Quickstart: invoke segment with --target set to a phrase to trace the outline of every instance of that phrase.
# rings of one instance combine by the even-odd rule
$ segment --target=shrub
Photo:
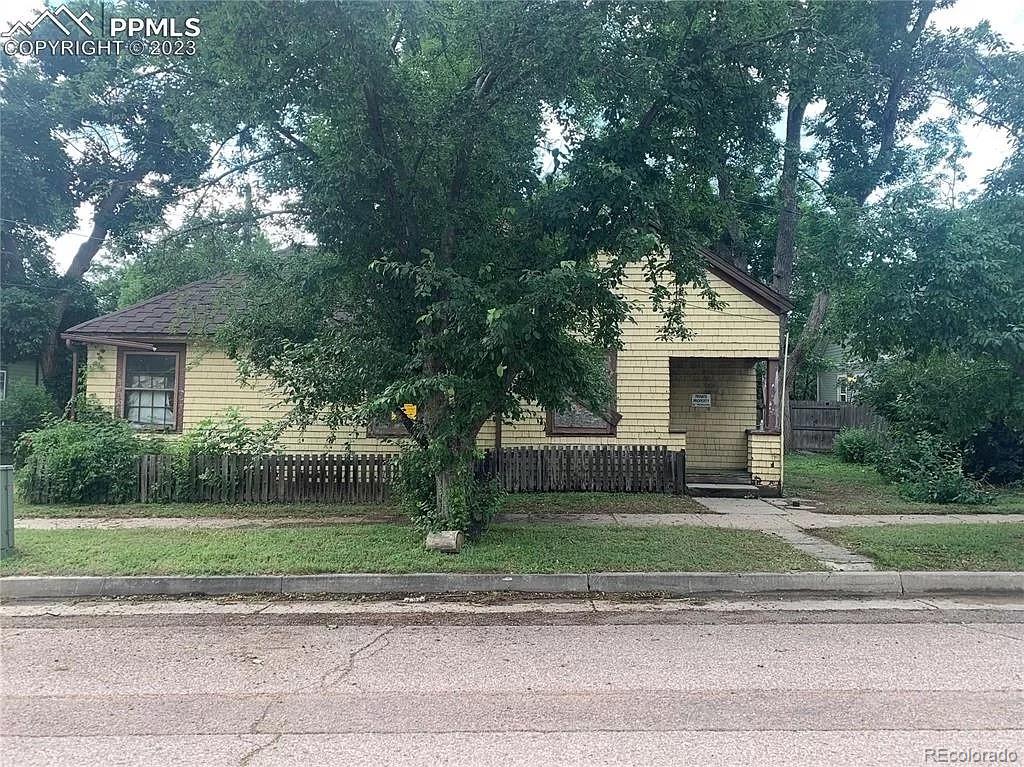
[[[861,428],[844,428],[837,434],[833,447],[833,452],[839,460],[845,463],[864,464],[873,463],[877,460],[881,446],[881,438],[877,431]]]
[[[0,454],[6,457],[12,455],[18,438],[24,433],[40,428],[56,414],[56,404],[44,387],[26,383],[17,383],[10,388],[0,406],[0,417],[2,424],[0,431]]]
[[[145,443],[126,422],[108,417],[103,419],[80,421],[58,421],[22,435],[16,447],[16,453],[23,466],[17,474],[19,491],[30,502],[81,503],[96,502],[125,502],[135,498],[137,477],[136,462],[145,449]]]
[[[1012,429],[1006,423],[998,422],[989,424],[967,440],[964,461],[965,470],[970,476],[998,485],[1015,485],[1024,482],[1024,431]]]
[[[880,473],[889,480],[898,484],[900,495],[909,500],[933,503],[981,504],[992,501],[991,495],[982,491],[976,482],[963,474],[963,458],[958,449],[943,440],[925,432],[915,434],[899,433],[893,436],[887,447],[880,452],[877,466]]]
[[[250,427],[237,408],[229,408],[220,419],[211,418],[205,419],[183,435],[175,444],[174,452],[184,457],[203,455],[246,455],[261,456],[277,452],[278,429],[274,423],[268,422],[257,428]]]
[[[441,451],[408,447],[398,457],[394,489],[401,509],[409,515],[417,529],[423,532],[443,530],[461,530],[472,540],[478,539],[500,506],[504,497],[496,480],[478,476],[474,473],[472,460],[458,462],[451,470],[453,474],[451,488],[451,513],[442,513],[436,506],[436,476],[448,463],[437,455]]]
[[[170,464],[165,466],[161,476],[161,487],[155,492],[155,496],[166,500],[193,501],[189,483],[182,480],[191,477],[192,462],[199,456],[243,455],[255,458],[279,452],[277,441],[279,434],[276,424],[269,422],[255,428],[247,423],[237,408],[229,408],[222,417],[205,419],[187,432],[178,440],[164,442],[165,450],[173,456]],[[208,488],[219,488],[226,479],[219,470],[215,469],[196,474],[196,479]]]
[[[973,359],[953,354],[935,352],[922,358],[889,360],[873,367],[870,380],[860,394],[896,432],[927,432],[963,449],[963,468],[970,476],[995,484],[1012,484],[1024,480],[1024,381],[1007,364],[987,358]]]

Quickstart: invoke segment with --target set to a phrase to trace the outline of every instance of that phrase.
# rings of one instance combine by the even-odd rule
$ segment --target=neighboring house
[[[765,423],[759,425],[756,363],[767,360],[770,380],[776,375],[780,316],[792,306],[781,296],[711,253],[706,254],[710,282],[726,306],[719,312],[698,301],[687,307],[687,322],[694,335],[685,341],[658,340],[662,318],[649,306],[639,268],[623,288],[640,308],[622,330],[623,348],[610,359],[610,373],[615,379],[615,398],[611,413],[593,414],[581,408],[555,413],[527,407],[527,417],[514,423],[486,423],[478,439],[479,447],[588,444],[646,444],[686,450],[687,474],[742,474],[768,491],[778,491],[781,474],[781,443],[774,407],[768,408]],[[216,299],[224,281],[213,280],[195,283],[68,329],[63,337],[88,346],[87,393],[143,430],[173,434],[191,428],[205,418],[220,416],[234,406],[253,424],[282,417],[287,409],[269,381],[240,381],[236,363],[212,343],[211,335],[227,316]],[[314,426],[303,431],[285,431],[281,441],[286,452],[394,452],[402,429],[353,429],[330,442],[327,428]]]
[[[41,372],[38,360],[34,359],[22,359],[13,361],[3,361],[0,365],[0,399],[4,399],[9,392],[16,386],[23,384],[38,385],[42,384]]]
[[[856,401],[856,390],[858,382],[862,380],[866,372],[865,365],[846,348],[834,343],[828,345],[822,354],[827,366],[817,374],[817,385],[816,400],[826,402],[850,403]]]

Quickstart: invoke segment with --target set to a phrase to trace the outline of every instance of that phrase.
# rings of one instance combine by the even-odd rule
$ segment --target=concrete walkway
[[[1024,514],[890,515],[850,515],[824,514],[806,511],[782,511],[760,500],[702,498],[696,500],[709,509],[708,513],[689,514],[659,513],[615,514],[501,514],[496,519],[497,523],[567,524],[591,526],[616,525],[634,527],[663,526],[705,526],[773,532],[791,526],[806,530],[859,526],[881,526],[919,524],[946,524],[1024,522]],[[95,517],[57,518],[15,517],[15,527],[19,529],[53,530],[76,529],[222,529],[327,526],[356,524],[402,523],[406,519],[400,516],[386,517],[355,515],[334,515],[328,516],[244,518],[228,517],[150,517],[108,518]],[[738,504],[737,508],[731,510],[726,504]]]

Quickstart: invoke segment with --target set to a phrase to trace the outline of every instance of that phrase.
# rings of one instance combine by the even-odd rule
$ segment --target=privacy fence
[[[786,426],[786,450],[799,451],[826,452],[831,451],[836,436],[841,429],[859,427],[879,430],[883,428],[884,423],[867,404],[841,403],[822,401],[791,401]]]
[[[284,454],[265,456],[230,455],[224,456],[198,456],[182,466],[170,455],[143,455],[138,462],[137,502],[316,503],[377,503],[389,500],[395,472],[393,456],[378,454]],[[480,478],[495,478],[507,492],[569,492],[582,491],[682,493],[685,487],[685,452],[647,445],[576,445],[572,446],[515,447],[488,451],[476,462],[475,471]],[[31,503],[50,502],[45,475],[34,476],[23,490]]]

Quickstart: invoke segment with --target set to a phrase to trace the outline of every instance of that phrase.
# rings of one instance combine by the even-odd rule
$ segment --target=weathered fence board
[[[868,405],[853,403],[841,403],[824,401],[790,401],[787,415],[786,432],[786,450],[821,452],[831,451],[836,436],[842,428],[857,428],[881,429],[883,424],[881,420]]]
[[[147,502],[300,503],[378,503],[388,501],[396,474],[392,455],[376,454],[309,454],[196,456],[183,464],[176,456],[149,454],[139,457],[135,473],[136,501]],[[479,478],[495,478],[507,493],[588,491],[682,493],[685,488],[685,453],[662,446],[632,445],[559,445],[504,448],[486,451],[473,468]],[[35,503],[51,502],[49,478],[41,470],[29,483],[28,501]]]

